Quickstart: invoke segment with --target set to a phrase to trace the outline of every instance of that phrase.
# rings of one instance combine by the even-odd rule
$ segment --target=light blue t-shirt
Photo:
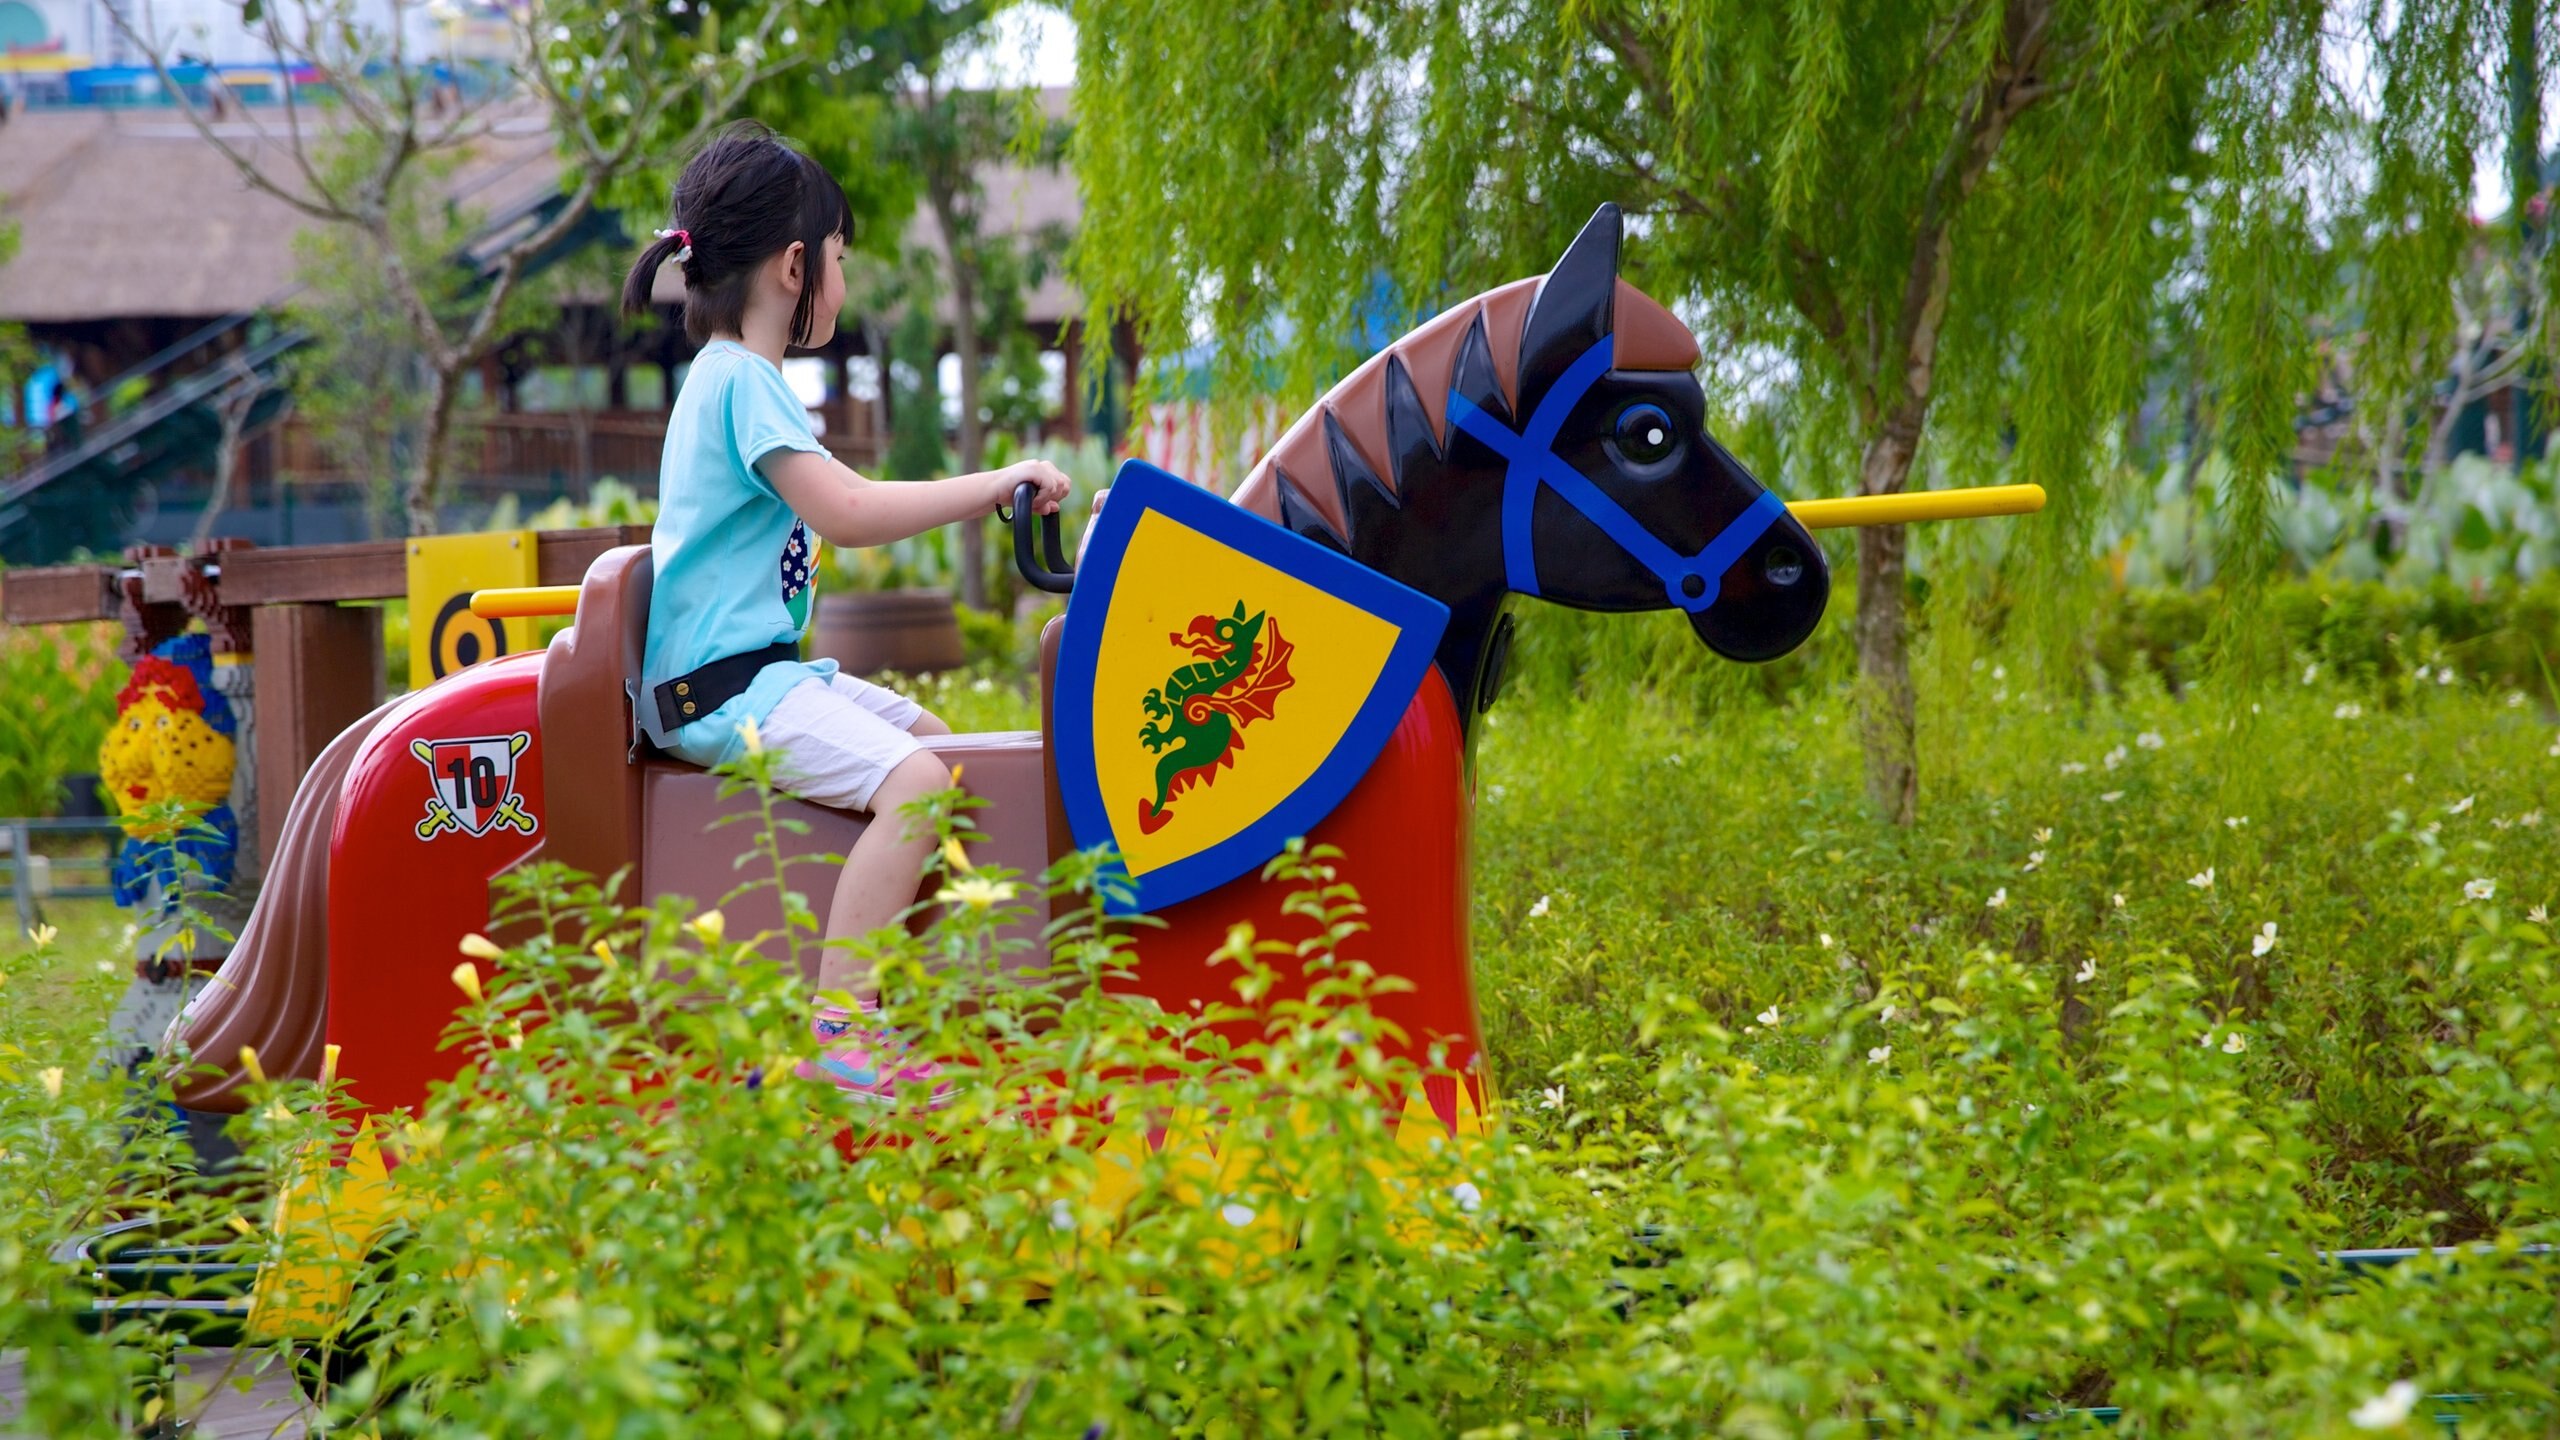
[[[761,724],[786,693],[806,679],[830,676],[837,668],[833,660],[776,662],[763,668],[746,691],[669,733],[660,733],[654,700],[655,687],[719,659],[799,640],[811,618],[815,546],[806,527],[756,466],[781,449],[826,453],[809,426],[805,410],[775,366],[734,342],[712,341],[694,359],[669,417],[663,452],[659,512],[652,533],[654,576],[638,710],[644,732],[661,748],[689,762],[706,766],[728,761],[742,750],[736,727],[749,716]]]

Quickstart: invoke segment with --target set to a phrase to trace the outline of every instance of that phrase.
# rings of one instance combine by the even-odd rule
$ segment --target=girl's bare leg
[[[871,999],[869,976],[857,974],[852,957],[836,941],[862,936],[890,924],[913,902],[920,872],[935,843],[933,836],[902,813],[903,807],[952,783],[948,766],[931,752],[920,752],[905,759],[881,782],[870,803],[871,820],[849,851],[828,911],[818,977],[820,992],[846,990],[865,1000]],[[940,719],[927,712],[910,727],[910,734],[946,735],[952,732]]]

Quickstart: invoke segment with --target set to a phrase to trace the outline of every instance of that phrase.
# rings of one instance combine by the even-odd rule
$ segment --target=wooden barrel
[[[889,670],[910,674],[958,668],[965,663],[965,647],[951,594],[942,588],[820,595],[812,629],[812,658],[832,658],[849,674],[870,675]]]

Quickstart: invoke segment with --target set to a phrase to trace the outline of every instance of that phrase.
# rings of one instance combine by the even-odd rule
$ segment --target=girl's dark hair
[[[688,232],[656,239],[641,252],[625,282],[622,309],[631,315],[648,311],[657,270],[690,244],[692,255],[681,264],[687,290],[684,328],[697,345],[719,332],[737,333],[741,329],[750,275],[758,266],[796,241],[804,245],[803,277],[789,342],[802,345],[812,333],[827,238],[850,233],[850,211],[840,186],[823,168],[759,122],[741,120],[724,128],[686,164],[674,189],[670,229]]]

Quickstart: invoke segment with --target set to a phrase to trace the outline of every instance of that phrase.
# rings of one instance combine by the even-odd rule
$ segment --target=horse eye
[[[1626,460],[1641,465],[1657,462],[1671,454],[1677,443],[1677,435],[1672,419],[1664,409],[1651,403],[1638,402],[1621,411],[1615,423],[1615,444]]]

